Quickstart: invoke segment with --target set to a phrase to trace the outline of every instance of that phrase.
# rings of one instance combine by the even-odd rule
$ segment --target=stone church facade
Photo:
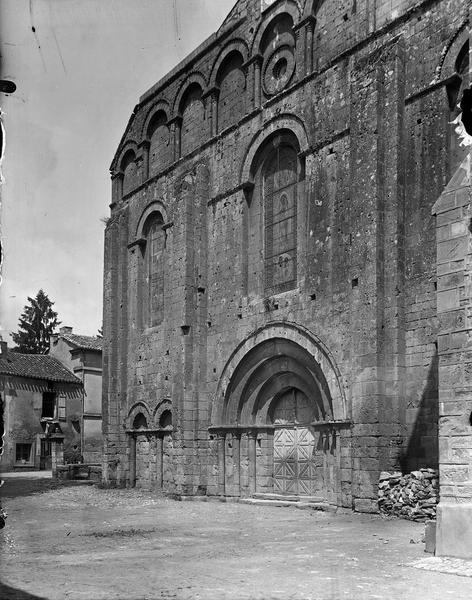
[[[105,447],[104,478],[109,484],[153,487],[171,494],[240,497],[262,494],[302,496],[362,511],[375,511],[379,471],[438,466],[442,449],[438,432],[443,355],[441,329],[456,307],[443,302],[446,318],[438,319],[437,304],[446,272],[436,259],[442,217],[431,212],[467,155],[451,126],[462,92],[469,84],[468,2],[464,0],[338,0],[239,0],[219,30],[138,100],[113,161],[111,214],[105,233],[103,410]],[[464,505],[472,488],[470,432],[462,431]],[[472,409],[469,394],[461,395],[460,420]],[[458,499],[451,468],[451,498]]]

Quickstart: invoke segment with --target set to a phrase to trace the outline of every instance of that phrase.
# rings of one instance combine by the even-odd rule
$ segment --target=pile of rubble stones
[[[423,521],[436,518],[436,508],[439,498],[439,489],[438,470],[424,468],[404,475],[400,472],[382,472],[379,479],[378,504],[381,513],[418,521]]]

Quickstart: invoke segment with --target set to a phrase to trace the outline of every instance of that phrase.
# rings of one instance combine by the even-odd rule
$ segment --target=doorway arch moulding
[[[283,340],[306,352],[318,366],[317,373],[320,388],[327,387],[326,391],[331,403],[331,415],[329,419],[334,422],[350,422],[350,411],[348,406],[345,387],[339,370],[332,355],[320,338],[305,328],[291,322],[275,322],[253,332],[233,351],[222,372],[212,404],[210,428],[214,429],[238,426],[237,419],[248,414],[248,409],[244,410],[231,405],[231,387],[234,383],[234,375],[247,356],[259,346],[272,340]],[[303,380],[303,375],[299,373],[300,381]],[[232,401],[239,403],[240,399]],[[252,426],[258,426],[255,421]]]

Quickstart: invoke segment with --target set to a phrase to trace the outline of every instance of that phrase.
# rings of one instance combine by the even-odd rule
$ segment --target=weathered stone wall
[[[471,294],[470,281],[471,266],[470,205],[471,194],[470,157],[466,156],[433,208],[437,227],[437,265],[438,283],[437,308],[439,323],[438,341],[440,390],[439,401],[440,495],[438,510],[437,551],[438,555],[450,555],[470,558],[472,554],[472,393],[470,336],[472,328],[470,321]]]
[[[129,480],[130,431],[129,412],[139,404],[148,416],[148,429],[158,428],[154,414],[164,400],[171,400],[173,416],[172,468],[177,493],[216,493],[221,472],[217,459],[223,443],[208,431],[222,373],[235,348],[255,331],[275,322],[291,323],[323,341],[337,367],[347,403],[345,414],[334,417],[352,422],[352,429],[339,431],[337,457],[328,468],[336,482],[333,502],[361,510],[375,510],[379,471],[437,466],[437,372],[435,300],[435,231],[430,209],[445,185],[450,169],[447,145],[449,111],[447,89],[440,72],[449,43],[464,21],[466,1],[319,3],[306,2],[302,15],[294,2],[275,2],[261,15],[258,0],[240,2],[220,30],[140,99],[113,163],[113,204],[105,242],[104,349],[105,479],[122,484]],[[261,154],[280,132],[290,132],[297,140],[299,156],[296,229],[297,279],[295,288],[266,298],[263,279],[263,220],[259,211]],[[143,329],[140,321],[139,289],[142,279],[142,224],[153,209],[162,215],[166,234],[164,261],[164,318],[161,326]],[[247,458],[252,447],[249,433],[244,433],[236,446],[225,438],[226,489],[234,489],[234,455],[239,452],[241,469],[236,477],[249,482]],[[164,110],[170,137],[162,151],[175,162],[156,173],[155,142],[146,138],[153,113]],[[280,34],[292,51],[266,49],[263,41],[274,19],[294,23],[293,31]],[[222,103],[232,95],[241,99],[244,90],[244,115],[236,125],[225,128],[227,115]],[[266,434],[260,434],[254,450],[266,461]],[[136,171],[122,170],[133,154]],[[225,55],[233,69],[225,71]]]

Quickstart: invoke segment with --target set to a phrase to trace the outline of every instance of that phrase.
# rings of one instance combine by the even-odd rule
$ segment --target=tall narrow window
[[[237,122],[244,115],[245,105],[245,76],[242,69],[243,59],[239,52],[232,52],[226,59],[219,72],[217,80],[220,89],[218,101],[218,130],[221,131]]]
[[[265,293],[268,295],[285,291],[296,287],[297,277],[297,178],[297,154],[291,146],[279,145],[269,158],[264,171],[263,188],[265,232]]]
[[[64,394],[60,394],[58,398],[58,419],[64,421],[66,420],[66,397]]]
[[[150,142],[149,161],[149,175],[154,175],[171,163],[171,150],[169,129],[167,125],[167,115],[162,111],[158,111],[153,117],[148,127],[148,137]]]
[[[137,176],[136,157],[133,151],[129,150],[123,158],[121,165],[121,169],[123,173],[123,195],[124,195],[130,192],[136,187],[138,183]]]
[[[41,418],[55,418],[56,396],[54,392],[43,392],[42,401],[42,411]]]
[[[205,113],[202,98],[202,88],[195,83],[190,86],[185,95],[181,107],[182,120],[181,131],[181,155],[184,156],[194,150],[205,141]]]
[[[144,259],[144,273],[145,283],[143,291],[144,313],[144,325],[148,327],[152,327],[160,324],[163,318],[164,300],[164,272],[163,255],[165,240],[165,234],[162,227],[163,221],[160,214],[156,212],[150,219],[145,230],[146,244]]]

